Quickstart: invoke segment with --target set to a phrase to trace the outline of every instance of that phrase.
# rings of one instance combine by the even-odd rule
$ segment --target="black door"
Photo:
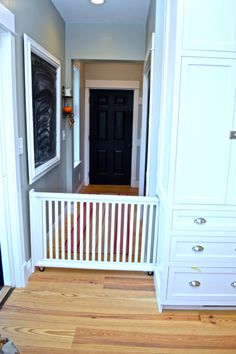
[[[3,274],[2,264],[1,251],[1,247],[0,250],[0,288],[4,285]]]
[[[133,91],[127,90],[90,90],[90,184],[97,184],[130,185],[131,173],[132,130],[133,106]]]

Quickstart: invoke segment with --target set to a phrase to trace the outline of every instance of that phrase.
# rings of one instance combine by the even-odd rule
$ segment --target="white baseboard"
[[[160,273],[158,269],[155,269],[154,272],[154,284],[156,295],[157,307],[159,312],[161,313],[163,309],[162,306],[163,305],[160,305],[158,300],[160,300],[160,296],[157,295],[160,293]]]
[[[75,193],[79,193],[81,189],[85,186],[85,181],[82,181],[81,183],[76,190]]]
[[[25,281],[25,285],[27,285],[29,277],[30,277],[33,272],[32,265],[32,260],[31,258],[26,262],[25,262],[23,266],[24,274]]]

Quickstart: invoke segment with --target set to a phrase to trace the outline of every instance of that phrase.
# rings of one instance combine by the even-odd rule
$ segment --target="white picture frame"
[[[28,166],[29,184],[33,183],[55,167],[60,161],[61,148],[60,139],[61,97],[61,64],[59,60],[40,45],[24,33],[24,53],[25,75],[25,95],[26,111],[27,133]]]

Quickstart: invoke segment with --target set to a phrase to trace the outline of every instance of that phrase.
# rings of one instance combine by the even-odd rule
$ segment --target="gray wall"
[[[41,45],[59,59],[62,65],[62,86],[64,83],[65,63],[65,27],[64,22],[52,4],[50,0],[0,0],[0,2],[8,8],[15,16],[16,30],[17,34],[16,39],[16,58],[17,80],[17,94],[18,120],[19,136],[23,137],[24,147],[24,154],[20,156],[21,182],[21,187],[22,191],[24,227],[26,260],[30,258],[29,214],[28,203],[28,195],[29,189],[33,188],[37,191],[65,191],[66,187],[65,146],[65,142],[62,142],[61,157],[61,163],[47,174],[30,186],[28,182],[27,157],[26,124],[25,108],[24,85],[24,69],[23,46],[23,33],[25,33]],[[62,120],[62,129],[66,123]]]
[[[66,26],[66,52],[67,58],[78,59],[98,59],[102,60],[106,59],[113,60],[143,60],[145,48],[145,34],[146,30],[144,25],[135,25],[105,24],[82,24],[68,23]]]
[[[145,55],[146,31],[145,25],[130,25],[108,24],[80,24],[70,23],[66,25],[66,60],[67,64],[66,79],[68,85],[70,85],[70,71],[69,67],[72,59],[82,59],[89,60],[87,59],[100,60],[143,60]]]
[[[152,33],[155,32],[156,26],[156,8],[157,6],[156,1],[160,1],[158,0],[150,0],[150,4],[149,9],[147,20],[146,29],[146,49],[147,51],[150,41],[151,41]]]
[[[146,25],[140,25],[98,24],[66,23],[66,86],[71,88],[71,68],[72,60],[125,60],[140,61],[144,60],[145,55],[146,35]],[[66,129],[67,143],[67,190],[71,191],[75,185],[75,176],[73,170],[72,152],[73,130],[67,127]],[[81,165],[79,169],[83,172],[83,165]],[[77,185],[81,181],[76,181]]]

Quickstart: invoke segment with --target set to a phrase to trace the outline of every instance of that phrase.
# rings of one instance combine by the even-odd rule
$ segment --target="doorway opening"
[[[125,186],[136,189],[139,187],[140,152],[142,109],[142,99],[140,96],[140,87],[142,87],[143,71],[143,62],[110,61],[88,60],[74,60],[72,64],[79,68],[80,72],[80,103],[79,110],[80,120],[80,163],[73,175],[75,183],[79,187],[73,189],[80,193],[82,187],[95,185],[112,186]],[[93,98],[93,94],[103,96],[108,94],[109,98],[99,97]],[[94,107],[99,100],[100,104],[96,107]],[[74,142],[77,137],[74,133]],[[107,98],[107,105],[104,104]],[[95,116],[90,114],[95,112]]]
[[[131,185],[131,162],[132,140],[133,106],[133,91],[129,90],[108,90],[90,89],[90,119],[89,142],[89,149],[90,153],[89,162],[89,174],[90,184],[96,184],[127,185]]]
[[[129,148],[131,151],[131,162],[130,164],[131,168],[129,172],[130,176],[129,179],[129,183],[127,182],[120,183],[118,184],[128,185],[132,187],[138,187],[137,178],[137,154],[138,146],[137,137],[138,133],[139,101],[139,82],[121,81],[107,81],[97,80],[93,81],[87,80],[85,83],[85,150],[85,185],[91,184],[90,175],[90,171],[91,167],[89,163],[90,161],[90,132],[91,94],[94,90],[101,90],[119,92],[124,94],[125,91],[129,91],[128,95],[130,95],[130,101],[132,101],[133,109],[133,113],[130,120],[132,141]],[[106,184],[111,184],[114,182],[107,179]],[[121,157],[118,165],[123,163]],[[122,152],[119,153],[122,157]],[[119,100],[119,93],[117,96]],[[114,129],[112,126],[112,132]],[[121,118],[121,114],[119,117]],[[96,133],[98,134],[98,130]]]

